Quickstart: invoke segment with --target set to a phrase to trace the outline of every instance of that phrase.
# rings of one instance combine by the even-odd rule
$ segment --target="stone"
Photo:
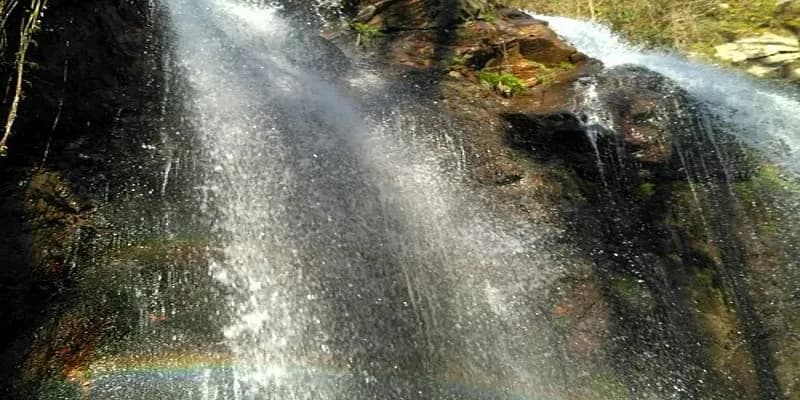
[[[716,53],[716,57],[728,61],[735,63],[739,63],[751,60],[762,59],[779,55],[789,55],[794,54],[794,58],[800,57],[800,45],[797,38],[790,36],[783,36],[770,33],[767,33],[757,37],[749,37],[737,40],[737,41],[720,45],[715,47]]]
[[[800,43],[797,37],[785,35],[779,35],[772,33],[766,33],[759,36],[743,38],[730,43],[726,43],[715,47],[717,58],[724,60],[743,67],[747,72],[759,77],[780,78],[792,79],[792,70],[789,65],[800,59]]]

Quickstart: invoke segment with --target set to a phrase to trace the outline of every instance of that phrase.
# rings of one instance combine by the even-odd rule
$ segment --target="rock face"
[[[776,319],[793,320],[787,315],[795,306],[777,312],[772,303],[777,298],[792,299],[788,286],[760,278],[779,267],[781,276],[795,276],[793,262],[772,264],[764,259],[765,246],[743,236],[750,234],[770,242],[769,234],[753,232],[752,221],[765,219],[752,214],[759,209],[740,202],[739,197],[760,179],[763,169],[746,150],[685,93],[660,75],[638,68],[618,68],[602,72],[579,86],[578,96],[592,96],[592,107],[570,112],[507,115],[510,142],[538,162],[538,169],[564,165],[572,175],[578,193],[565,198],[586,199],[586,203],[560,199],[557,208],[573,202],[575,209],[564,209],[576,223],[574,235],[585,241],[587,252],[594,252],[600,286],[604,288],[620,342],[620,356],[626,360],[622,370],[646,386],[651,374],[637,375],[636,371],[648,370],[651,361],[663,368],[670,365],[688,373],[659,377],[688,385],[683,387],[697,398],[778,398],[794,391],[798,375],[788,357],[796,357],[794,346],[786,344],[786,328],[772,330]],[[642,360],[633,355],[656,346],[673,349]],[[775,248],[768,252],[784,260],[798,257],[792,248]],[[599,127],[589,114],[606,111]],[[795,237],[797,229],[781,229],[784,238]],[[784,199],[796,198],[783,192]]]
[[[390,61],[419,68],[451,69],[466,75],[474,75],[476,71],[485,70],[510,74],[522,80],[525,86],[532,87],[546,80],[558,80],[586,63],[586,57],[558,38],[545,22],[537,20],[515,9],[493,8],[488,4],[477,2],[464,2],[457,6],[448,6],[440,2],[433,7],[422,1],[395,1],[365,4],[355,19],[382,33],[371,46],[388,50]],[[450,10],[446,16],[444,10]]]
[[[340,34],[340,48],[316,35],[295,37],[296,41],[319,51],[320,59],[307,65],[332,78],[348,65],[325,62],[358,51],[388,77],[415,83],[426,106],[458,123],[474,185],[489,193],[510,216],[563,230],[561,240],[578,249],[563,277],[545,288],[540,311],[553,327],[552,347],[562,355],[562,386],[553,393],[571,399],[683,398],[688,399],[798,399],[800,392],[799,302],[797,293],[799,248],[797,184],[738,143],[688,95],[662,76],[636,67],[605,69],[563,41],[544,23],[515,10],[479,0],[368,0],[348,2],[354,31]],[[190,346],[219,340],[212,310],[224,294],[205,274],[210,245],[196,238],[159,236],[160,218],[180,207],[159,178],[166,160],[192,154],[178,146],[167,154],[151,151],[162,139],[147,121],[177,127],[173,112],[162,112],[159,86],[181,91],[179,82],[165,82],[159,57],[144,57],[160,39],[158,10],[147,9],[145,2],[61,1],[54,1],[36,58],[44,65],[26,102],[38,105],[24,114],[9,158],[0,161],[5,180],[0,185],[0,251],[3,297],[0,365],[2,398],[34,399],[50,381],[67,386],[73,398],[82,398],[91,364],[106,350],[112,363],[143,342],[125,342],[127,332],[137,329],[144,340],[169,342],[179,336]],[[768,59],[796,46],[796,39],[743,48],[735,60]],[[124,238],[101,234],[123,224],[138,237]],[[519,91],[503,91],[490,77],[521,86]],[[307,2],[292,1],[290,5],[303,10]],[[53,117],[61,112],[60,122],[52,128]],[[356,45],[356,36],[372,36]],[[140,208],[121,213],[132,203]],[[175,278],[178,285],[161,284]]]
[[[158,138],[158,130],[152,129],[153,111],[159,108],[161,61],[153,50],[159,39],[155,29],[159,22],[146,2],[125,1],[120,2],[56,0],[50,2],[43,28],[35,37],[37,46],[31,48],[29,58],[33,66],[26,72],[26,80],[35,83],[25,88],[19,116],[7,157],[0,159],[0,199],[0,245],[2,305],[0,309],[0,398],[37,399],[31,388],[58,370],[27,364],[25,383],[19,380],[24,359],[34,350],[33,337],[38,336],[47,344],[47,337],[64,344],[76,344],[74,361],[79,359],[82,331],[59,332],[60,315],[73,315],[66,325],[78,327],[101,320],[103,316],[76,315],[69,309],[76,282],[83,273],[81,259],[94,257],[96,240],[117,222],[107,217],[117,200],[139,196],[123,188],[139,187],[146,191],[159,187],[148,170],[159,160],[146,146]]]

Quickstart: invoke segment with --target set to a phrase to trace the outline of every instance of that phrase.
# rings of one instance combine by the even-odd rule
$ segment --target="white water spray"
[[[362,74],[330,84],[308,59],[317,58],[297,29],[270,6],[223,0],[170,0],[168,4],[180,66],[189,84],[188,113],[202,147],[203,192],[209,194],[208,215],[223,245],[212,269],[215,278],[233,292],[227,300],[231,321],[224,330],[224,341],[234,356],[232,395],[237,399],[450,398],[458,386],[471,387],[462,397],[482,397],[474,381],[503,393],[553,393],[564,383],[554,383],[556,357],[545,338],[519,332],[548,332],[548,323],[535,308],[547,291],[539,290],[561,274],[557,245],[548,242],[555,234],[544,228],[498,218],[463,183],[464,150],[448,122],[423,107],[404,106],[401,97],[376,97],[367,109],[348,93],[365,83],[372,91],[381,89],[380,77]]]

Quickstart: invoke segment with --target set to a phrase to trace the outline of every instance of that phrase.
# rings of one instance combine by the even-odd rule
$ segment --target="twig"
[[[15,89],[7,120],[5,127],[3,136],[0,140],[0,156],[4,156],[7,151],[7,143],[17,116],[20,102],[22,97],[22,92],[24,73],[25,59],[31,42],[31,38],[38,26],[39,18],[47,0],[33,0],[31,10],[27,17],[27,21],[20,27],[20,43],[16,59],[16,78]]]

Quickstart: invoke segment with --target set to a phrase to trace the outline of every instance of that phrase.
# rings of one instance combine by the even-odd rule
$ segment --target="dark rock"
[[[144,1],[107,2],[103,1],[54,0],[49,3],[41,31],[34,37],[37,45],[31,48],[28,59],[39,67],[27,70],[24,98],[7,157],[0,160],[2,202],[0,207],[0,253],[3,269],[0,279],[0,317],[2,321],[0,341],[0,398],[36,398],[27,391],[50,371],[43,369],[19,370],[30,351],[35,332],[68,307],[76,276],[85,266],[81,262],[93,258],[97,236],[111,225],[104,211],[109,202],[132,194],[131,187],[144,189],[158,187],[158,178],[150,174],[154,163],[160,162],[146,148],[159,133],[152,126],[152,111],[159,105],[161,78],[157,73],[163,66],[159,55],[158,10]],[[20,380],[22,372],[26,372],[27,384]],[[81,353],[81,345],[75,345],[76,354]]]

